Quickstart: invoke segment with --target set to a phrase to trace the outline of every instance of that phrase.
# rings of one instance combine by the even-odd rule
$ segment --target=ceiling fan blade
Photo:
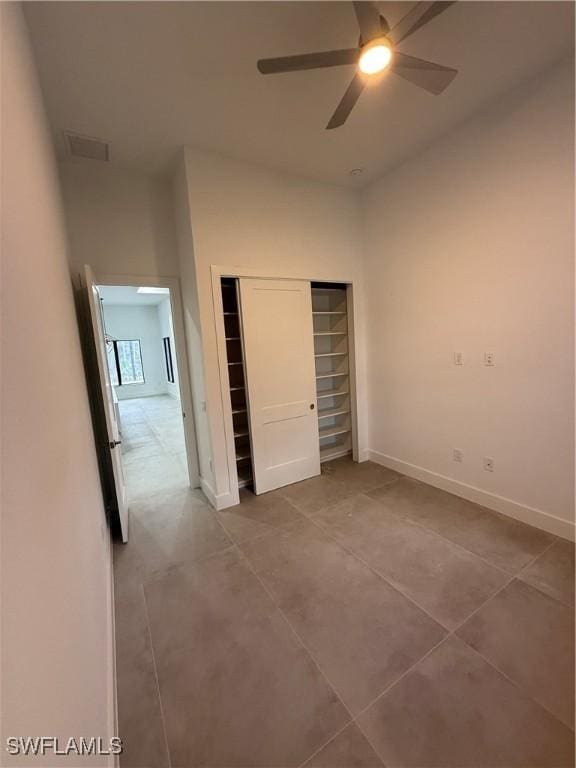
[[[417,30],[431,21],[431,20],[454,4],[455,0],[448,2],[420,2],[407,14],[402,18],[396,26],[392,28],[387,37],[395,46],[412,34]]]
[[[458,70],[413,57],[396,51],[389,69],[398,75],[433,94],[438,95],[444,91],[453,80],[458,73]]]
[[[361,75],[357,73],[352,80],[339,104],[326,127],[329,130],[339,127],[344,124],[355,105],[363,90],[366,84],[365,80]]]
[[[379,11],[373,2],[369,2],[365,0],[354,1],[353,4],[359,27],[363,44],[367,43],[373,39],[383,35],[381,24]]]
[[[358,48],[345,49],[312,53],[292,56],[266,59],[262,59],[257,62],[257,68],[263,74],[270,74],[296,71],[338,66],[356,64],[359,58],[360,52]]]

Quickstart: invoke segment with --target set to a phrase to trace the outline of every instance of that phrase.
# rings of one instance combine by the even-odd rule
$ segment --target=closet
[[[252,485],[252,471],[250,437],[245,381],[243,351],[239,309],[237,280],[232,278],[222,278],[221,283],[225,338],[226,346],[230,400],[232,415],[238,485],[240,488]]]
[[[351,452],[352,448],[349,348],[346,286],[321,283],[311,283],[312,301],[317,406],[319,434],[320,456],[322,462],[343,456]]]
[[[239,487],[250,486],[258,494],[318,475],[321,462],[347,454],[352,451],[352,437],[347,296],[346,285],[258,278],[221,278],[221,288],[228,378],[237,474]]]

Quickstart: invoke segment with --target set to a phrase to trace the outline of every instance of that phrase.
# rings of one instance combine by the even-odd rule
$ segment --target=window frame
[[[112,345],[116,374],[118,383],[112,386],[124,386],[141,385],[146,383],[142,354],[141,341],[140,339],[115,339],[109,341]],[[142,373],[142,379],[138,381],[124,382],[122,380],[122,375],[118,350],[118,344],[123,342],[138,343],[138,352],[140,360],[140,365]]]
[[[165,336],[167,337],[163,337],[163,342],[164,352],[166,371],[168,383],[172,383],[175,384],[175,379],[174,375],[173,362],[171,347],[171,340],[170,336]]]

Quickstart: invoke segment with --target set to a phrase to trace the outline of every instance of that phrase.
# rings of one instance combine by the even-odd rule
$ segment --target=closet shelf
[[[316,337],[325,336],[346,336],[348,332],[344,331],[317,331],[319,332],[314,332],[314,336]]]
[[[236,361],[230,362],[229,360],[228,364],[229,366],[236,365],[243,365],[242,361]]]
[[[321,446],[320,451],[320,458],[322,463],[345,456],[351,453],[350,447],[344,443],[326,446]]]
[[[230,391],[242,391],[246,388],[243,385],[241,386],[234,386],[230,387]]]
[[[241,438],[246,437],[249,435],[248,429],[244,430],[238,431],[234,431],[234,438],[237,439]]]
[[[238,312],[224,311],[223,314],[225,316],[238,316]]]
[[[232,413],[233,415],[235,414],[246,413],[248,409],[244,408],[238,408],[236,409],[232,409]]]
[[[236,337],[226,337],[226,341],[239,341],[240,339],[240,337],[238,336]]]
[[[317,374],[316,376],[316,380],[337,377],[343,377],[348,376],[348,372],[328,372],[330,373]]]
[[[346,314],[346,312],[344,311],[313,311],[312,315],[335,315],[342,316]]]
[[[318,411],[318,420],[322,419],[344,415],[350,413],[350,408],[335,408],[333,409],[327,409]]]
[[[315,358],[328,357],[347,356],[348,352],[331,352],[329,353],[319,353],[315,354]]]
[[[348,395],[348,390],[324,390],[326,391],[317,392],[317,399],[330,398],[335,397],[344,396]]]
[[[251,458],[250,453],[246,453],[248,454],[237,454],[236,457],[236,461],[238,462],[248,460]]]
[[[330,428],[320,429],[319,434],[320,440],[330,437],[334,437],[340,435],[349,433],[351,431],[349,427],[328,427]]]

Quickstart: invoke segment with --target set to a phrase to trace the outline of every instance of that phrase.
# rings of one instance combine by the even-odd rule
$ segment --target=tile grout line
[[[340,695],[326,674],[320,666],[315,657],[278,604],[273,594],[260,576],[255,570],[244,552],[237,546],[241,558],[259,582],[272,601],[274,605],[296,638],[310,657],[329,687],[336,695],[349,715],[351,719],[343,725],[341,729],[334,734],[315,752],[306,758],[299,768],[303,768],[308,761],[336,738],[345,728],[354,722],[384,765],[384,759],[368,736],[361,728],[356,719],[368,709],[368,708],[418,664],[443,643],[450,636],[450,632],[442,638],[420,658],[415,661],[410,667],[395,680],[391,683],[355,716],[344,703]],[[305,515],[303,515],[323,533],[326,533],[313,521]],[[434,619],[432,620],[443,629],[446,629]],[[382,579],[379,573],[374,574]],[[388,585],[393,589],[395,589],[392,585]]]
[[[477,655],[488,665],[504,678],[515,688],[548,714],[555,720],[574,734],[574,728],[565,723],[545,705],[535,698],[532,694],[511,678],[492,661],[485,657],[482,653],[472,646],[469,645],[464,639],[457,636],[471,651]]]
[[[343,733],[344,730],[354,723],[354,718],[346,723],[338,730],[324,743],[316,750],[310,755],[305,758],[305,760],[298,765],[298,768],[304,768],[309,762],[311,760],[321,752],[339,736]]]
[[[395,517],[411,524],[452,545],[464,552],[477,558],[488,566],[497,570],[509,576],[511,572],[491,562],[479,554],[459,543],[428,527],[422,523],[404,516],[397,512],[387,509],[383,504],[384,510]],[[381,504],[380,500],[367,495],[371,492],[378,490],[377,488],[372,491],[361,493],[376,503]],[[547,545],[536,557],[536,559],[542,555],[554,543]],[[519,573],[528,565],[532,564],[533,560],[530,560],[528,564],[521,567],[519,571],[514,574]],[[510,518],[510,521],[526,525],[521,523],[521,521],[516,521]],[[542,529],[537,529],[532,526],[526,526],[539,531]],[[486,510],[491,513],[497,514],[493,510]],[[468,502],[472,505],[476,502]],[[542,532],[547,534],[547,532],[543,531]]]
[[[513,574],[498,590],[479,606],[464,620],[452,630],[451,634],[455,634],[459,630],[474,616],[490,602],[508,587],[518,576],[518,574]],[[530,567],[533,563],[553,546],[553,542],[543,551],[530,560],[526,567]]]
[[[166,726],[164,710],[158,676],[157,667],[152,636],[147,601],[143,582],[140,586],[142,593],[144,604],[148,634],[150,644],[153,668],[159,704],[164,740],[168,762],[168,768],[171,768],[172,764]]]
[[[477,559],[489,567],[508,577],[507,581],[487,598],[479,607],[481,607],[494,597],[515,578],[519,577],[521,573],[547,552],[557,541],[552,541],[541,551],[527,562],[519,571],[512,573],[484,559],[483,557],[421,524],[392,511],[385,509],[385,511],[408,525],[413,525],[442,541]],[[309,513],[299,510],[306,518],[327,535],[342,549],[353,556],[419,608],[438,624],[450,632],[455,631],[463,625],[478,609],[476,609],[452,630],[431,614],[412,597],[401,588],[391,581],[379,571],[364,560],[355,552],[339,541],[328,528],[323,526],[313,515],[318,513]],[[333,508],[346,500],[324,506],[316,512]],[[360,492],[355,496],[363,496],[379,504],[377,499],[368,496],[368,492]],[[395,480],[377,488],[382,488],[394,484]]]
[[[491,667],[504,677],[529,698],[544,709],[541,704],[534,699],[531,695],[512,680],[462,638],[456,635],[456,631],[462,627],[469,619],[479,611],[498,594],[506,588],[517,576],[512,576],[506,584],[496,593],[467,617],[459,626],[452,630],[443,638],[421,658],[417,661],[396,680],[385,689],[362,710],[358,714],[356,718],[360,717],[369,709],[391,689],[396,685],[412,670],[421,663],[452,636],[464,643],[471,650],[478,655]],[[550,714],[557,720],[561,722],[555,715],[546,710]],[[537,555],[533,560],[535,561],[540,555]]]
[[[276,598],[261,577],[256,571],[247,557],[237,545],[236,548],[241,560],[257,580],[262,588],[266,593],[286,625],[309,657],[328,687],[334,694],[344,709],[349,718],[343,725],[336,734],[333,734],[329,741],[344,729],[349,724],[354,721],[354,716],[348,707],[344,702],[341,696],[319,664],[314,655],[303,640],[282,609],[278,604]],[[314,755],[309,755],[301,765],[303,765]]]
[[[451,631],[430,613],[427,609],[422,606],[412,597],[408,595],[372,566],[362,559],[358,554],[351,550],[340,542],[327,530],[318,522],[311,517],[306,517],[310,522],[335,545],[341,550],[359,562],[388,586],[407,600],[415,607],[422,612],[438,626],[447,632]]]
[[[468,648],[482,658],[484,662],[494,669],[516,688],[560,723],[571,730],[565,723],[538,701],[527,691],[486,658],[456,633],[477,613],[505,589],[526,569],[532,565],[551,548],[555,545],[556,541],[552,541],[540,552],[531,558],[518,572],[511,574],[496,566],[491,566],[509,577],[504,584],[486,599],[459,624],[452,629],[447,628],[414,600],[399,589],[378,571],[372,567],[356,554],[338,541],[316,520],[310,514],[299,510],[303,515],[338,546],[359,561],[375,574],[426,614],[437,624],[447,631],[446,635],[398,678],[387,687],[351,720],[359,727],[357,719],[399,682],[415,667],[422,662],[435,650],[452,636],[464,643]],[[442,539],[451,543],[448,539],[422,526],[418,526]],[[336,504],[328,505],[322,509],[332,508],[341,502],[336,502]],[[360,727],[361,731],[370,744],[370,740]],[[462,547],[458,547],[470,554],[476,555]],[[383,758],[371,743],[378,755]]]

